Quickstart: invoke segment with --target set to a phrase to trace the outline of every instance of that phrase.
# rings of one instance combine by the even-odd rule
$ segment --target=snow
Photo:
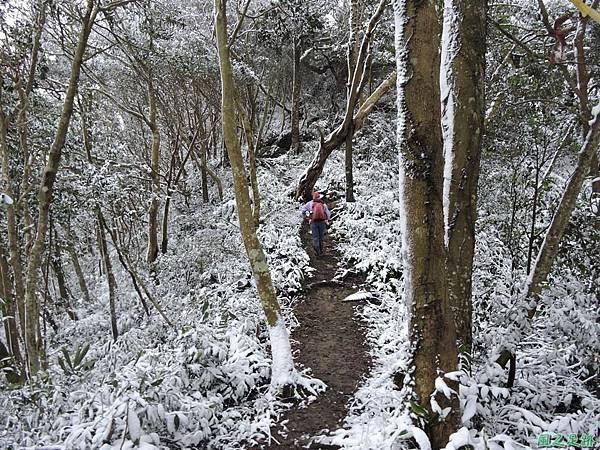
[[[129,435],[131,440],[135,442],[139,440],[142,434],[141,429],[141,425],[140,420],[135,410],[135,402],[130,402],[132,403],[128,403],[127,420],[127,427]]]
[[[281,387],[295,382],[293,375],[295,373],[294,368],[288,331],[287,330],[284,321],[280,315],[275,326],[269,326],[269,332],[271,345],[272,359],[272,369],[270,386],[273,391]]]
[[[404,96],[404,85],[409,80],[410,67],[408,51],[406,50],[407,40],[411,37],[405,35],[406,32],[405,27],[408,21],[406,14],[404,2],[397,0],[394,4],[395,34],[396,64],[397,72],[397,127],[396,134],[397,140],[399,175],[398,180],[399,205],[400,223],[400,231],[402,238],[402,257],[405,262],[409,257],[408,250],[409,246],[407,228],[407,220],[408,212],[405,203],[406,162],[402,151],[403,141],[406,132],[407,118],[407,108]],[[405,282],[404,301],[409,311],[413,301],[411,296],[412,290],[411,285],[412,277],[408,269],[409,265],[404,263],[404,278]]]
[[[373,298],[373,294],[371,292],[365,291],[359,291],[344,298],[342,301],[345,302],[361,301],[366,300]]]
[[[5,205],[11,205],[15,202],[13,200],[8,194],[4,193],[0,193],[0,203],[1,203]]]
[[[452,180],[454,157],[454,151],[453,144],[454,140],[455,102],[453,89],[454,77],[452,70],[452,63],[458,51],[457,34],[456,32],[460,18],[454,14],[453,0],[444,0],[444,12],[441,45],[440,90],[442,109],[442,128],[444,148],[444,167],[443,198],[443,206],[445,229],[445,243],[448,244],[449,210],[450,206],[449,201],[449,193]]]
[[[435,381],[435,388],[437,392],[443,393],[446,398],[451,398],[451,395],[456,393],[454,390],[449,387],[441,377],[437,377]]]
[[[466,427],[462,427],[455,433],[451,434],[450,439],[444,450],[457,450],[467,445],[471,446],[475,448],[479,448],[479,439],[473,439],[473,437],[469,431]]]

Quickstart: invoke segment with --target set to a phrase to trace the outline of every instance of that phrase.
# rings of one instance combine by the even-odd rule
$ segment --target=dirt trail
[[[281,420],[286,420],[287,433],[280,427],[272,429],[272,435],[280,443],[271,445],[268,449],[294,449],[305,448],[310,444],[310,449],[331,449],[336,447],[310,442],[310,438],[321,434],[324,429],[333,430],[338,428],[347,412],[347,404],[356,390],[358,384],[369,369],[370,360],[367,351],[364,331],[354,312],[355,302],[341,302],[346,297],[356,292],[364,281],[360,276],[352,275],[344,278],[342,282],[332,281],[338,272],[339,255],[335,249],[330,235],[326,235],[324,255],[317,259],[312,247],[309,227],[304,223],[301,232],[302,240],[311,258],[311,266],[316,269],[315,276],[309,280],[306,293],[295,309],[295,314],[300,325],[295,329],[292,335],[295,361],[298,367],[310,367],[314,376],[324,381],[329,388],[306,408],[292,407]]]

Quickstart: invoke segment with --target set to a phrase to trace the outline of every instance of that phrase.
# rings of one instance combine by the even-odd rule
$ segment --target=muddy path
[[[312,246],[309,228],[305,222],[301,229],[301,237],[311,259],[311,266],[316,269],[314,276],[308,280],[305,293],[294,309],[299,325],[292,334],[294,357],[297,367],[308,367],[312,369],[312,375],[324,381],[328,387],[314,402],[302,409],[295,405],[285,413],[280,421],[285,421],[285,429],[280,425],[272,429],[272,436],[278,443],[273,442],[269,449],[331,449],[336,447],[312,442],[311,438],[329,430],[337,429],[346,415],[349,402],[362,379],[369,372],[370,360],[367,349],[364,330],[354,310],[356,303],[341,300],[358,291],[365,279],[355,274],[340,279],[343,269],[331,235],[326,235],[323,256],[317,258]]]

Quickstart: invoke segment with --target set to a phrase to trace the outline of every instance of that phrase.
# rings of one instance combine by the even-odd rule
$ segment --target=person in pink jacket
[[[303,217],[308,219],[311,229],[313,244],[317,256],[323,255],[323,242],[326,228],[331,217],[331,214],[329,209],[323,200],[323,196],[318,192],[313,192],[313,199],[301,207],[300,212]]]

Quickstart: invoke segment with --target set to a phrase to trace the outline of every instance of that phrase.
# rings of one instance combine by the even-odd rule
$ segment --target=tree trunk
[[[350,103],[352,76],[353,70],[356,63],[356,59],[359,49],[359,40],[358,40],[360,28],[359,17],[359,0],[350,0],[349,30],[349,35],[347,57],[347,72],[348,76],[347,85],[347,102]],[[347,202],[354,202],[353,163],[353,138],[354,130],[350,128],[346,137],[345,156],[345,171],[346,193],[345,197]]]
[[[25,327],[25,289],[23,267],[21,257],[19,237],[16,218],[15,203],[6,206],[6,212],[8,243],[10,259],[10,263],[13,274],[13,280],[15,287],[15,300],[17,307],[19,317],[19,321],[22,333],[24,333]],[[14,194],[12,190],[12,180],[10,172],[10,158],[9,149],[7,143],[8,119],[0,106],[0,149],[2,160],[2,188],[4,193],[12,198],[14,203]]]
[[[485,69],[487,0],[446,0],[444,25],[447,29],[448,42],[443,43],[443,83],[449,89],[441,94],[444,107],[444,142],[445,164],[444,196],[447,255],[447,267],[450,304],[454,314],[458,343],[468,353],[472,345],[472,278],[475,241],[475,225],[477,217],[477,190],[480,168],[481,144],[484,131],[485,109]]]
[[[157,110],[156,93],[151,73],[150,72],[148,84],[149,110],[149,116],[148,121],[152,133],[151,156],[152,187],[151,192],[151,201],[148,213],[148,233],[147,262],[150,264],[154,262],[158,255],[158,218],[159,206],[160,184],[159,166],[160,156],[160,134],[157,121]]]
[[[107,244],[105,230],[103,225],[104,221],[102,213],[99,207],[97,205],[96,210],[98,233],[99,248],[101,255],[109,289],[109,311],[113,340],[116,341],[118,337],[118,331],[116,313],[116,304],[117,286],[113,271]]]
[[[51,264],[56,277],[57,283],[58,285],[61,304],[65,309],[68,315],[71,320],[77,320],[77,316],[72,307],[71,301],[71,297],[68,290],[62,264],[61,251],[58,241],[58,236],[55,231],[54,236],[55,236],[53,249],[54,253],[50,258]]]
[[[576,72],[577,78],[577,86],[580,92],[578,96],[582,128],[584,140],[589,130],[589,121],[591,114],[588,91],[590,78],[585,58],[585,38],[590,16],[585,16],[579,15],[577,30],[574,41],[574,45],[576,49],[575,53],[577,62],[577,68]],[[589,174],[592,180],[592,194],[596,195],[600,194],[600,164],[597,152],[594,152],[590,163]],[[600,209],[599,207],[596,214],[600,214]],[[599,4],[596,0],[595,5]]]
[[[25,330],[26,344],[29,362],[29,370],[31,375],[35,375],[40,367],[39,321],[39,305],[36,298],[40,268],[45,247],[45,239],[48,226],[48,219],[54,184],[73,110],[74,99],[77,89],[81,67],[89,35],[98,11],[93,0],[88,0],[85,14],[82,18],[82,26],[72,64],[70,78],[64,101],[61,115],[53,143],[50,150],[38,192],[39,208],[36,236],[32,246],[28,263],[25,296],[26,321]]]
[[[597,150],[600,140],[600,104],[599,104],[583,146],[580,150],[576,168],[574,172],[568,181],[565,190],[548,229],[527,282],[527,298],[535,300],[534,306],[527,312],[530,319],[535,315],[538,306],[537,299],[550,272],[558,251],[560,242],[566,229],[577,199],[586,176],[589,172],[590,163],[594,154]]]
[[[66,248],[70,256],[73,267],[76,274],[79,287],[84,300],[88,305],[90,302],[90,296],[89,292],[83,271],[81,267],[79,259],[75,245],[75,241],[69,223],[64,228],[66,236],[68,242]]]
[[[296,199],[303,199],[307,201],[312,198],[312,191],[316,183],[322,172],[329,155],[345,141],[350,129],[355,133],[362,128],[364,122],[382,96],[390,90],[396,84],[396,71],[394,71],[381,83],[373,93],[361,106],[353,118],[353,123],[351,128],[349,124],[344,127],[345,123],[341,124],[325,138],[321,137],[319,148],[310,164],[301,176],[293,194]]]
[[[354,133],[352,129],[349,129],[346,136],[345,155],[345,170],[346,192],[345,194],[346,202],[354,202],[355,200],[354,196],[353,169],[353,135]]]
[[[400,170],[401,235],[404,258],[405,301],[409,312],[409,329],[413,358],[414,394],[418,403],[428,410],[430,417],[425,428],[433,449],[442,449],[458,426],[460,414],[457,396],[452,396],[450,400],[436,392],[435,381],[439,374],[456,370],[458,361],[454,322],[449,303],[446,275],[444,240],[444,220],[441,194],[443,190],[443,148],[441,130],[438,50],[440,28],[434,3],[408,0],[395,3],[396,23],[396,53],[398,74],[404,83],[398,85],[398,135]],[[448,406],[452,408],[445,420],[435,420],[439,414],[432,408],[430,398],[432,394],[442,408]],[[446,379],[446,383],[457,390],[457,385]]]
[[[235,89],[227,39],[226,0],[215,0],[216,20],[216,34],[221,78],[222,92],[221,99],[223,136],[231,164],[240,229],[246,251],[269,327],[271,338],[272,362],[272,373],[271,384],[272,388],[279,388],[286,384],[290,381],[294,369],[289,338],[283,319],[280,314],[280,308],[272,281],[269,268],[264,251],[257,236],[253,218],[243,159],[236,133],[235,113],[234,108]]]
[[[322,171],[326,161],[331,152],[344,142],[348,133],[353,133],[359,130],[365,118],[379,99],[393,84],[389,84],[390,76],[379,86],[387,88],[382,91],[378,88],[365,102],[354,117],[354,110],[365,82],[365,75],[367,63],[369,46],[376,27],[388,1],[381,0],[377,8],[370,19],[362,39],[352,74],[349,78],[346,109],[342,122],[325,140],[321,137],[320,147],[312,162],[300,177],[294,194],[296,198],[310,199],[314,186]],[[361,110],[367,111],[360,120]],[[363,108],[368,102],[372,103],[370,107]],[[393,79],[395,83],[395,73]]]
[[[23,357],[21,353],[19,342],[19,331],[17,326],[15,305],[13,299],[12,285],[9,267],[6,257],[5,249],[3,248],[3,244],[0,244],[0,291],[4,303],[0,309],[2,313],[2,320],[4,324],[4,330],[8,345],[8,350],[14,361],[14,373],[10,375],[9,381],[15,383],[23,381]]]
[[[294,153],[299,154],[300,152],[300,123],[299,119],[300,109],[300,96],[302,79],[301,68],[301,40],[295,37],[293,44],[293,63],[292,86],[292,102],[291,125],[291,147]]]
[[[204,203],[208,203],[209,201],[208,181],[207,174],[207,150],[208,152],[207,145],[201,141],[200,146],[201,173],[202,187],[202,194]]]
[[[254,222],[254,226],[258,229],[260,218],[260,193],[257,176],[257,170],[255,152],[254,130],[252,121],[249,117],[249,115],[244,106],[242,105],[241,100],[238,100],[238,109],[240,117],[241,118],[248,150],[248,160],[250,180],[252,191],[252,195],[253,205],[252,214]]]

